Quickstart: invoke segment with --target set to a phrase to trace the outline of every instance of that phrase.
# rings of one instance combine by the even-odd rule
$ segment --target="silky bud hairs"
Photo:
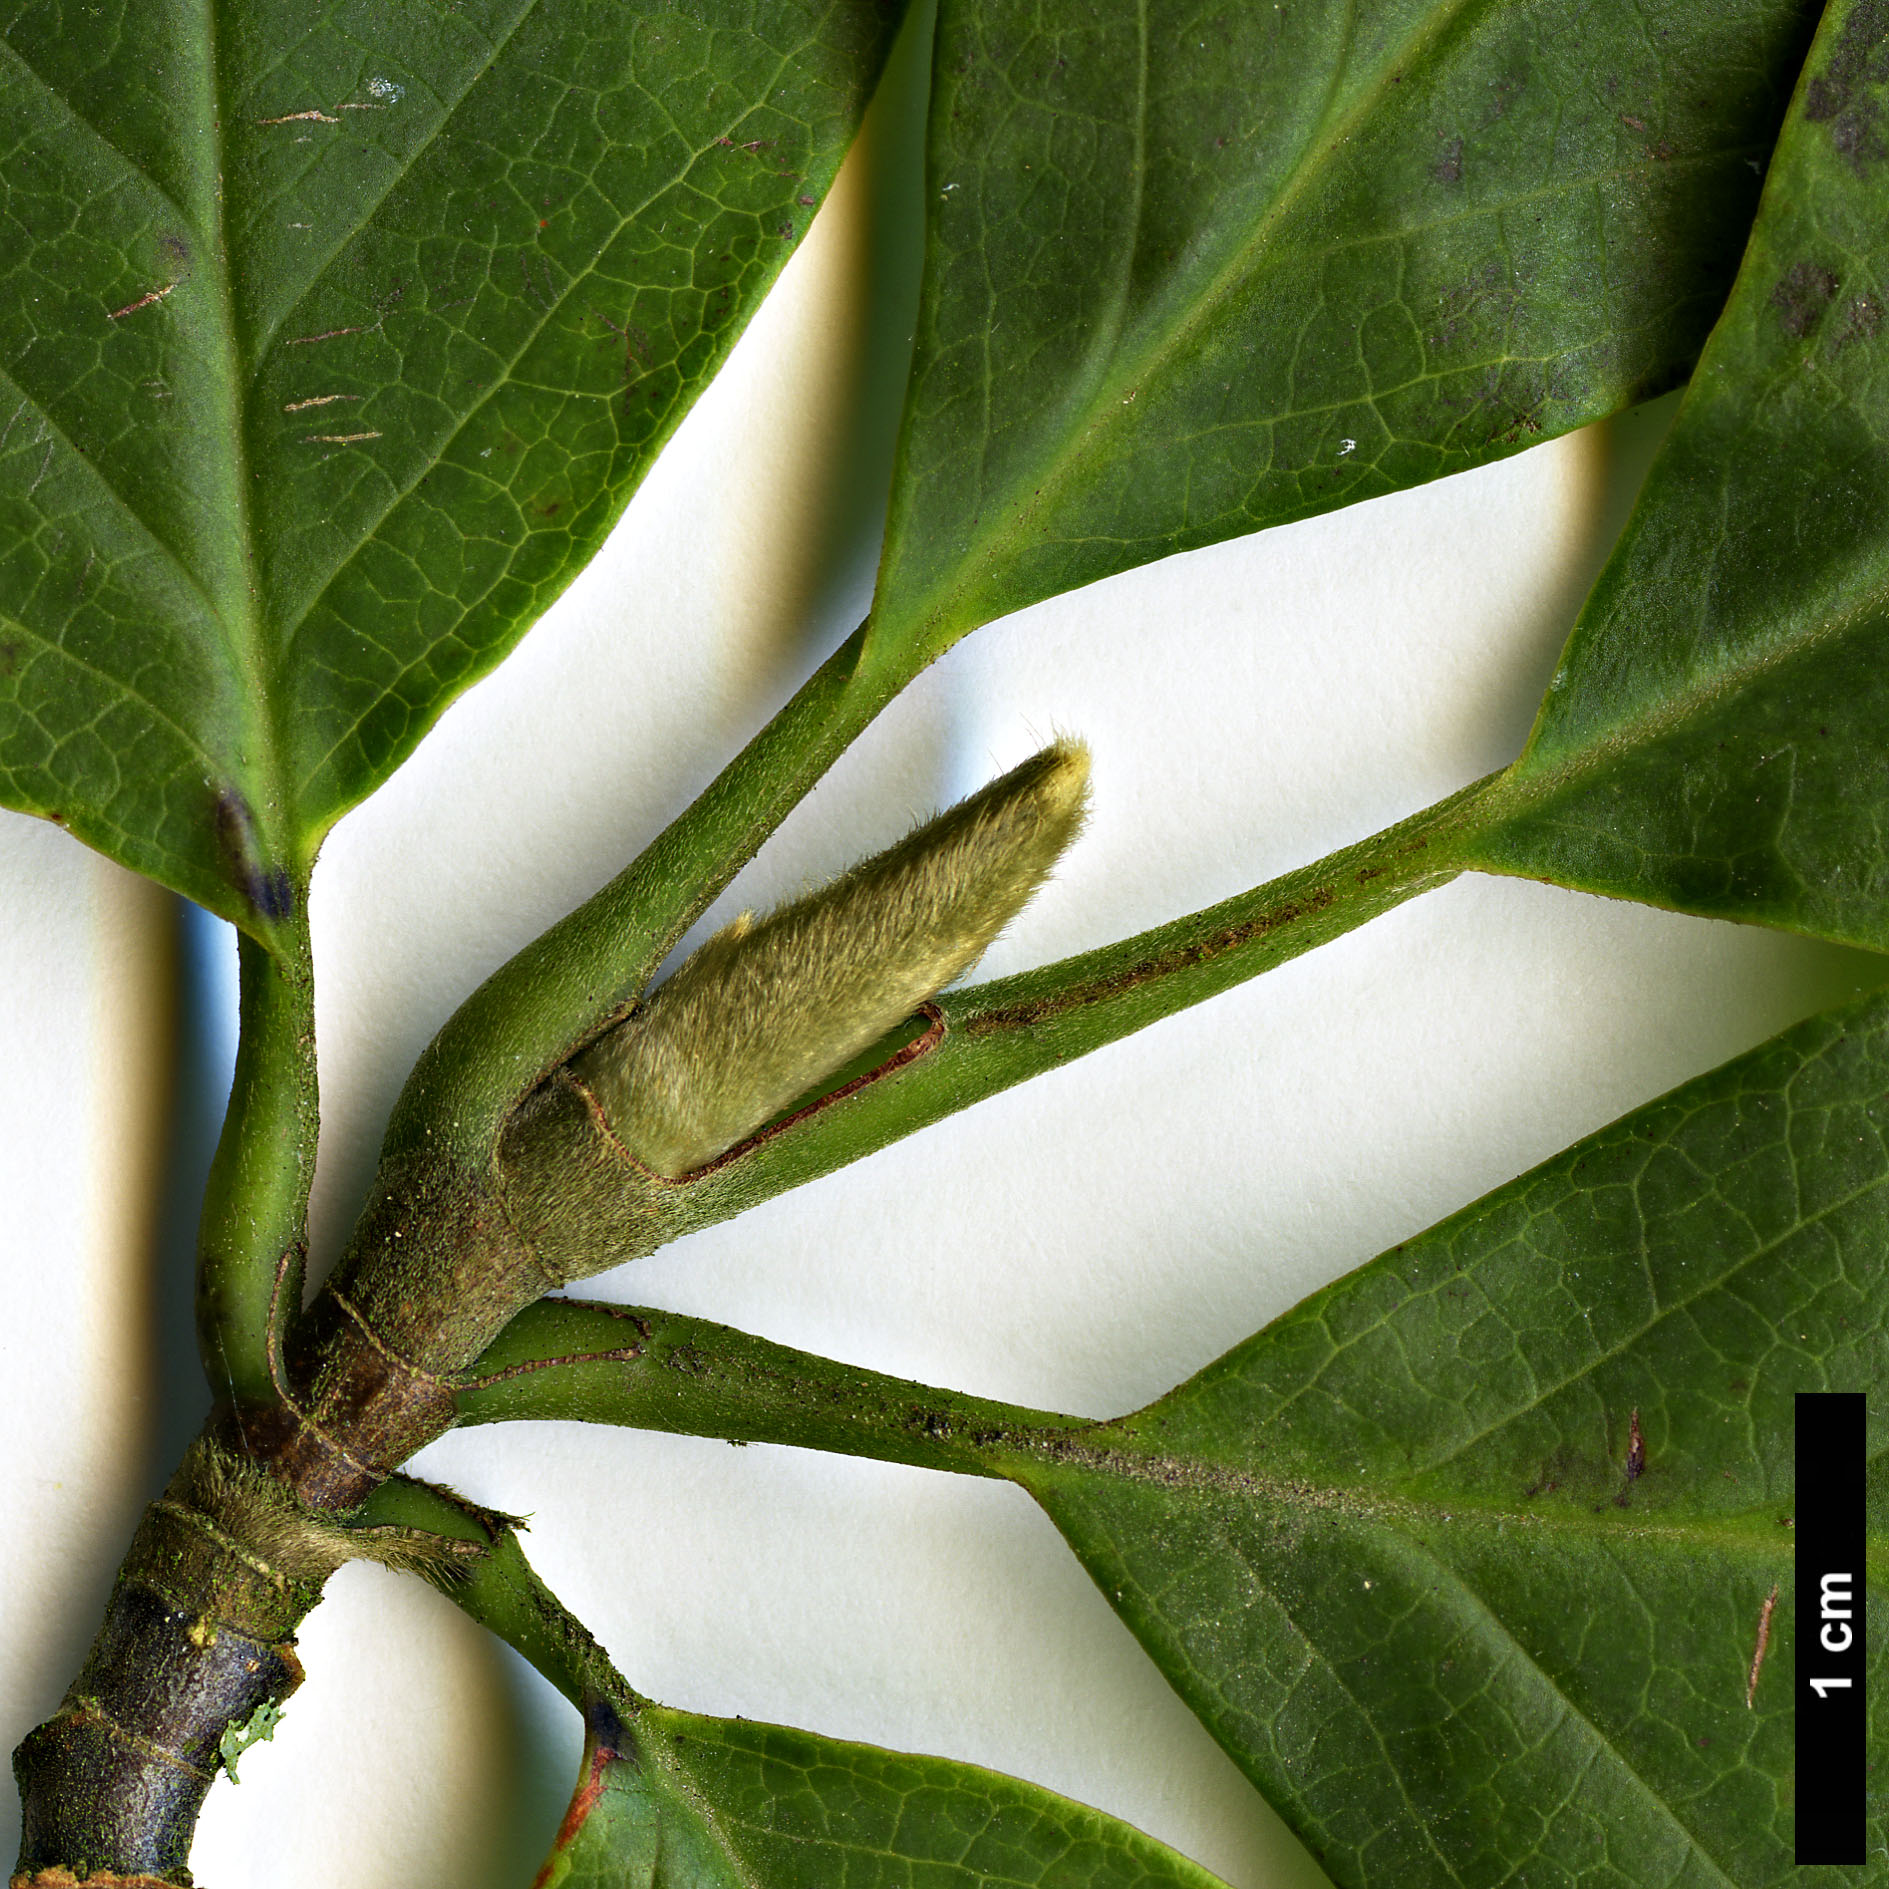
[[[653,1172],[677,1178],[715,1158],[861,1052],[972,965],[1038,887],[1080,829],[1086,809],[1089,757],[1084,745],[1061,740],[820,890],[757,921],[747,914],[705,943],[630,1017],[572,1063],[625,1147]]]

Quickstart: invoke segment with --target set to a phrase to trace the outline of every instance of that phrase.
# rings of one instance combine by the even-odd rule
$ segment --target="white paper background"
[[[1006,1399],[1106,1415],[1152,1398],[1307,1292],[1630,1107],[1853,989],[1865,960],[1793,939],[1473,877],[1240,990],[584,1290],[710,1316],[871,1366]],[[714,916],[797,892],[1067,729],[1095,747],[1095,820],[1063,872],[985,961],[998,974],[1104,941],[1220,898],[1391,822],[1510,759],[1671,404],[1459,479],[1132,573],[984,630],[916,683],[791,820]],[[331,1261],[366,1183],[384,1117],[412,1056],[480,977],[612,873],[674,815],[864,610],[908,308],[915,182],[854,163],[776,293],[591,568],[497,676],[456,705],[396,780],[334,833],[315,882],[325,1149],[315,1199],[316,1265]],[[1160,1680],[1026,1498],[994,1485],[790,1452],[553,1425],[449,1437],[418,1465],[498,1508],[533,1512],[532,1556],[642,1689],[673,1703],[982,1761],[1102,1805],[1172,1841],[1244,1889],[1324,1880]],[[9,1745],[52,1708],[81,1655],[135,1516],[205,1405],[189,1359],[181,1206],[163,1185],[195,1106],[173,1076],[178,965],[172,904],[49,829],[0,815],[0,1281],[1,1735]],[[578,1744],[563,1706],[418,1583],[348,1568],[302,1634],[309,1679],[276,1738],[213,1793],[192,1865],[216,1889],[523,1885],[556,1825]],[[200,921],[191,1067],[227,1057],[227,935]],[[874,125],[878,158],[910,145],[910,89]]]

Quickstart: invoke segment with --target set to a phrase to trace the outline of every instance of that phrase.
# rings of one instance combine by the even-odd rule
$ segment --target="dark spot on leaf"
[[[1439,182],[1452,185],[1460,183],[1462,175],[1462,165],[1463,139],[1458,136],[1446,140],[1443,144],[1441,154],[1432,167],[1432,175]]]
[[[22,646],[17,640],[2,640],[0,644],[0,675],[12,675],[16,671]]]
[[[1774,289],[1770,298],[1787,332],[1800,340],[1815,332],[1838,288],[1838,278],[1829,270],[1819,265],[1801,261],[1794,264]]]
[[[185,236],[171,232],[160,239],[159,248],[165,259],[177,269],[187,268],[191,259],[191,251]]]
[[[1630,1415],[1630,1437],[1625,1466],[1628,1482],[1636,1480],[1644,1473],[1646,1466],[1646,1448],[1637,1407]]]
[[[1880,133],[1881,109],[1861,88],[1889,81],[1889,0],[1862,0],[1850,11],[1827,66],[1806,86],[1804,110],[1807,121],[1828,124],[1833,146],[1860,175],[1868,165],[1889,152]]]
[[[230,789],[219,789],[215,797],[214,826],[218,849],[226,876],[260,916],[274,921],[288,917],[294,909],[294,889],[286,867],[268,865],[261,857],[254,815],[243,799]]]
[[[1513,74],[1494,82],[1491,87],[1491,101],[1486,122],[1495,122],[1504,118],[1515,98],[1526,85],[1525,75]]]
[[[595,1697],[586,1703],[585,1714],[586,1733],[600,1753],[606,1753],[613,1758],[634,1762],[634,1747],[621,1716],[609,1701],[600,1697]]]
[[[1852,298],[1845,306],[1841,325],[1834,345],[1839,352],[1852,342],[1873,340],[1879,332],[1883,322],[1883,306],[1881,300],[1873,295],[1863,294]]]

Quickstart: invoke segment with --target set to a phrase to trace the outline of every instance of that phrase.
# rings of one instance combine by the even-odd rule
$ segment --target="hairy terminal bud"
[[[747,914],[703,945],[630,1017],[575,1059],[571,1070],[588,1087],[623,1146],[653,1173],[678,1178],[713,1160],[856,1057],[972,965],[1038,887],[1082,826],[1090,761],[1081,743],[1062,740],[818,891],[759,920]]]

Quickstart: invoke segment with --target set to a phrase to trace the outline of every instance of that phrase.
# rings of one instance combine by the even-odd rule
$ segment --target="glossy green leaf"
[[[851,136],[896,24],[899,0],[721,0],[635,11],[600,0],[304,5],[278,0],[111,0],[80,15],[49,0],[20,0],[0,14],[0,107],[9,129],[0,265],[0,801],[60,820],[92,844],[264,935],[296,900],[323,832],[404,758],[453,694],[491,666],[584,562],[802,234]]]
[[[1479,863],[1698,913],[1774,924],[1880,948],[1889,940],[1889,510],[1889,333],[1889,147],[1875,127],[1889,99],[1889,18],[1866,0],[1835,6],[1821,31],[1777,153],[1742,273],[1622,541],[1584,611],[1511,781],[1516,810],[1472,850]]]
[[[1619,409],[1685,377],[1731,283],[1768,152],[1817,10],[1796,0],[1677,0],[1652,15],[1632,0],[1373,0],[1372,4],[1094,6],[1021,0],[941,0],[929,158],[930,221],[917,348],[874,621],[883,647],[936,651],[979,623],[1134,565],[1471,467]]]
[[[1889,1382],[1889,999],[1878,997],[1799,1028],[1633,1115],[1325,1290],[1151,1407],[1017,1469],[1180,1693],[1341,1884],[1763,1885],[1793,1881],[1793,1393]],[[1878,1745],[1889,1698],[1889,1412],[1873,1413],[1869,1628]],[[1889,1842],[1889,1816],[1876,1798],[1870,1845]],[[1884,1881],[1880,1864],[1845,1882]]]
[[[1220,1879],[1125,1824],[1037,1787],[965,1764],[900,1754],[744,1720],[714,1719],[642,1704],[628,1717],[609,1706],[592,1705],[583,1779],[540,1884],[546,1889],[831,1889],[1011,1889],[1210,1889]]]

